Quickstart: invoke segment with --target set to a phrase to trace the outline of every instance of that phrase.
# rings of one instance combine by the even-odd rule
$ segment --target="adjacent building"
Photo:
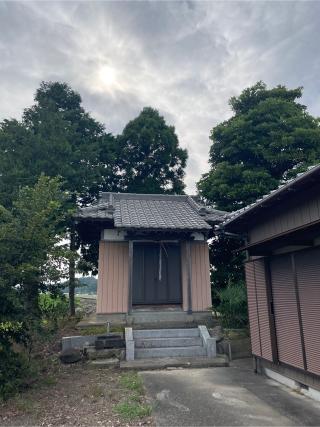
[[[224,232],[241,235],[247,240],[244,248],[248,254],[245,265],[252,350],[258,372],[267,369],[290,378],[303,386],[320,389],[320,165],[310,169],[246,208],[232,214],[223,224]]]

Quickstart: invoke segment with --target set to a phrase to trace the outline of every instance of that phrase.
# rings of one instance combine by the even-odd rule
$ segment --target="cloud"
[[[169,123],[175,126],[181,145],[189,149],[189,157],[186,180],[188,192],[195,192],[195,183],[208,169],[209,134],[212,127],[230,116],[229,97],[240,93],[243,88],[261,79],[270,85],[285,84],[291,87],[304,86],[304,102],[315,116],[320,114],[320,102],[317,84],[320,68],[320,48],[317,38],[320,16],[320,3],[314,2],[196,2],[0,2],[0,79],[1,118],[20,117],[23,109],[32,104],[34,92],[42,80],[59,80],[69,82],[82,96],[85,108],[95,117],[104,123],[109,131],[119,133],[128,121],[134,118],[144,106],[151,106],[159,109]]]

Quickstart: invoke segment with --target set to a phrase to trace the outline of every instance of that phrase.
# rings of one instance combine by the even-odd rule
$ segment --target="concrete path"
[[[200,369],[177,369],[157,371],[145,371],[141,372],[147,391],[148,396],[154,401],[154,416],[158,426],[303,426],[320,426],[320,404],[262,376],[253,374],[251,359],[235,361],[230,367],[224,367]]]

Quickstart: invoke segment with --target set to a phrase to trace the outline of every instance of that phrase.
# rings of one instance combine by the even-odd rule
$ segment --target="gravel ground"
[[[109,426],[154,425],[152,418],[148,416],[139,416],[133,419],[129,419],[116,413],[117,405],[129,401],[136,405],[148,405],[143,393],[135,393],[122,383],[121,378],[124,374],[115,368],[91,369],[84,364],[76,364],[74,365],[61,365],[54,377],[47,377],[28,390],[20,394],[6,403],[0,405],[0,426],[7,426],[96,426]]]

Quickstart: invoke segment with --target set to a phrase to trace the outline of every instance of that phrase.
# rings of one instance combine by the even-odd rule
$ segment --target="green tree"
[[[237,97],[232,97],[229,102],[234,115],[228,120],[219,124],[212,129],[210,137],[212,141],[209,160],[211,167],[210,171],[202,177],[198,184],[198,189],[201,196],[219,209],[230,211],[236,210],[248,205],[264,194],[277,187],[281,181],[288,179],[320,159],[320,133],[319,120],[311,116],[303,105],[298,102],[302,95],[302,88],[290,90],[283,86],[268,89],[263,82],[259,82],[246,89]],[[244,243],[224,236],[220,236],[210,244],[210,255],[211,263],[214,267],[212,271],[213,295],[216,304],[219,299],[219,291],[229,284],[240,283],[244,277],[242,264],[243,256],[236,251]]]
[[[64,206],[66,195],[60,188],[61,182],[56,178],[51,179],[47,177],[41,176],[35,186],[22,188],[19,192],[17,200],[13,202],[10,210],[0,205],[0,293],[1,297],[0,312],[0,399],[5,398],[18,387],[29,373],[27,360],[20,353],[16,353],[13,349],[13,343],[30,344],[34,326],[39,325],[39,314],[38,298],[40,290],[55,289],[63,274],[62,266],[66,264],[69,250],[62,245],[61,239],[64,235],[59,235],[60,224],[64,222]]]
[[[111,134],[106,133],[104,126],[92,118],[84,109],[81,104],[81,97],[66,84],[57,82],[43,82],[35,94],[35,104],[24,111],[22,122],[14,120],[5,120],[0,126],[0,167],[2,178],[0,185],[0,202],[9,207],[22,185],[32,185],[42,173],[50,177],[59,176],[63,179],[63,188],[69,192],[69,204],[66,208],[72,214],[76,207],[86,205],[96,198],[100,190],[112,190],[117,188],[117,180],[118,168],[116,160],[118,155],[118,145]],[[74,256],[69,259],[69,294],[71,315],[75,312],[74,298],[77,251],[81,243],[76,233],[72,215],[68,215],[66,225],[69,235],[70,249]]]
[[[179,147],[179,142],[173,126],[168,126],[163,118],[158,111],[149,107],[145,107],[138,117],[128,123],[121,134],[118,139],[120,145],[121,155],[120,166],[123,172],[123,177],[121,184],[123,191],[139,193],[173,193],[178,194],[183,193],[184,186],[183,179],[185,174],[184,169],[186,165],[187,157],[187,151]]]
[[[60,179],[41,176],[35,186],[31,187],[27,186],[22,188],[10,211],[1,206],[0,215],[0,255],[1,277],[3,285],[19,294],[23,303],[25,312],[32,317],[37,316],[38,304],[38,295],[40,290],[45,290],[58,284],[63,276],[63,267],[68,257],[69,253],[61,242],[63,234],[59,234],[59,230],[65,219],[64,205],[67,196],[61,189]],[[9,302],[15,299],[9,298]]]
[[[268,90],[264,82],[259,82],[253,86],[244,90],[239,97],[232,97],[229,103],[234,114],[230,119],[214,127],[211,132],[212,143],[209,160],[212,169],[203,176],[198,184],[198,188],[201,195],[215,204],[219,209],[228,210],[235,210],[241,208],[254,201],[260,196],[277,187],[280,181],[288,179],[320,159],[320,133],[319,120],[311,116],[303,105],[297,101],[302,95],[302,87],[291,90],[282,85]]]

